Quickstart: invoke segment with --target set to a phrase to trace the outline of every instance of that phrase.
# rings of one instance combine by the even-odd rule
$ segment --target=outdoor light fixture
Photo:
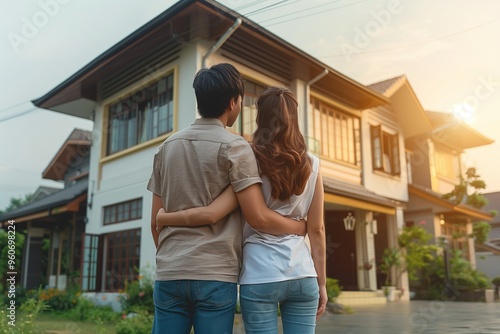
[[[349,212],[346,218],[343,219],[344,224],[346,232],[347,231],[353,231],[355,227],[356,220],[354,216]]]
[[[442,213],[440,216],[440,222],[439,220],[440,225],[444,225],[445,223],[444,216]]]

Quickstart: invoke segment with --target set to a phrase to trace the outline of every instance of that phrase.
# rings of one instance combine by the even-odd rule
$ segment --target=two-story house
[[[327,275],[338,279],[345,290],[376,290],[379,286],[375,268],[367,268],[367,264],[375,265],[383,249],[395,244],[398,231],[404,224],[403,209],[408,197],[406,184],[407,174],[403,133],[389,104],[388,98],[340,73],[235,12],[212,0],[182,0],[109,49],[45,95],[32,102],[39,107],[93,120],[94,124],[89,180],[86,236],[84,244],[81,284],[85,291],[113,293],[123,288],[126,281],[137,278],[136,268],[144,269],[155,262],[155,250],[149,226],[152,194],[145,190],[152,168],[153,156],[161,142],[174,132],[190,125],[197,116],[192,81],[196,72],[205,66],[227,61],[235,65],[245,78],[246,89],[243,110],[236,124],[227,129],[250,139],[255,127],[255,100],[268,85],[288,86],[297,96],[300,107],[300,126],[312,152],[320,157],[325,189],[325,219],[327,239]]]
[[[42,178],[58,181],[65,184],[63,189],[56,189],[44,187],[39,187],[32,198],[31,202],[16,209],[0,215],[0,221],[5,229],[9,221],[14,221],[16,233],[25,235],[25,241],[21,259],[22,267],[19,276],[18,284],[27,289],[36,289],[41,285],[63,289],[71,282],[67,280],[77,277],[80,270],[81,258],[82,238],[85,232],[86,218],[90,147],[91,143],[91,133],[80,129],[74,129],[42,173]],[[43,239],[49,240],[49,247],[48,252],[43,249]]]
[[[456,204],[443,198],[444,194],[451,192],[460,181],[460,177],[464,177],[465,169],[461,157],[464,150],[492,143],[491,139],[487,138],[449,113],[430,111],[423,109],[406,77],[401,76],[376,84],[372,87],[391,99],[399,116],[399,121],[404,125],[405,145],[407,151],[409,200],[404,213],[405,224],[422,226],[435,237],[435,243],[444,237],[448,241],[450,249],[458,249],[462,251],[465,258],[475,265],[474,246],[474,240],[468,237],[472,232],[472,224],[477,221],[491,221],[491,216],[486,212],[462,203]]]

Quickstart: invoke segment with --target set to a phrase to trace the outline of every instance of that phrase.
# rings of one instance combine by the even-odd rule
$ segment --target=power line
[[[21,105],[26,103],[30,103],[31,105],[31,102],[29,101],[24,101],[12,106],[4,108],[5,109],[0,110],[0,113],[2,113],[8,110],[13,109]]]
[[[17,114],[5,117],[5,118],[0,119],[0,122],[8,121],[8,120],[19,117],[38,110],[37,107],[34,107],[32,108]]]
[[[383,49],[371,50],[360,52],[353,53],[353,55],[364,54],[374,53],[395,50],[405,48],[412,47],[428,43],[440,40],[445,39],[465,33],[492,23],[499,20],[500,18],[495,19],[476,26],[468,28],[464,30],[460,31],[447,35],[427,40],[418,42],[411,44],[398,46],[390,48]],[[346,54],[335,54],[337,55],[323,56],[317,56],[317,58],[325,58],[342,57]]]

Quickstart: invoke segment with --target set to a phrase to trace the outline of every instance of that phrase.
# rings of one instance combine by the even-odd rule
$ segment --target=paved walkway
[[[346,314],[340,315],[327,313],[318,321],[316,334],[418,334],[422,333],[429,334],[478,334],[495,333],[500,334],[500,303],[445,302],[437,301],[412,301],[389,303],[385,305],[353,307],[353,314]],[[243,334],[244,330],[239,318],[237,317],[233,334]]]

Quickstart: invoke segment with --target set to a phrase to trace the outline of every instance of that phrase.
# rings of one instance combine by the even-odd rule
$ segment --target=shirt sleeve
[[[227,151],[227,155],[229,166],[229,180],[235,192],[238,192],[256,183],[263,183],[259,176],[257,164],[253,151],[248,142],[242,138],[232,142],[229,146]]]
[[[160,174],[162,160],[161,147],[154,156],[153,163],[153,168],[149,181],[147,185],[147,189],[156,195],[161,196],[161,172]]]

